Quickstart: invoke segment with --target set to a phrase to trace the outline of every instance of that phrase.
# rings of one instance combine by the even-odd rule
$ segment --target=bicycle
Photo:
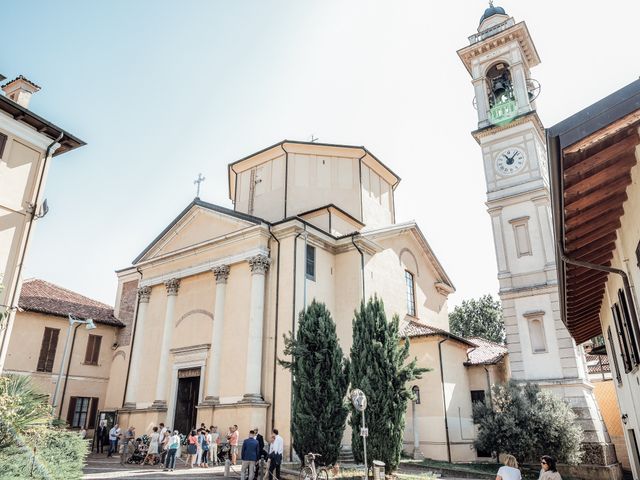
[[[315,453],[308,453],[305,457],[305,466],[302,467],[300,471],[299,478],[301,480],[329,480],[329,468],[325,466],[321,466],[316,469],[315,460],[316,458],[322,455]]]

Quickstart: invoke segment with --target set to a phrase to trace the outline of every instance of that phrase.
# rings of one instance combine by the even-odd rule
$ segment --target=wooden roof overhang
[[[578,344],[601,334],[600,312],[615,246],[627,195],[627,188],[631,181],[631,170],[637,164],[636,147],[640,142],[640,81],[636,81],[548,130],[547,135],[555,231],[559,258],[557,263],[563,321]]]

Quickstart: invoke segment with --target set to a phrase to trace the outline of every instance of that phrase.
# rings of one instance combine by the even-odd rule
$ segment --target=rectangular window
[[[306,278],[310,279],[315,281],[316,277],[316,248],[310,245],[306,245]]]
[[[471,393],[471,399],[472,403],[479,402],[480,402],[484,403],[485,399],[485,391],[483,390],[472,390]]]
[[[620,310],[622,323],[626,331],[630,349],[630,359],[632,363],[632,368],[640,364],[640,355],[637,341],[634,328],[629,311],[626,295],[622,289],[618,289],[618,297],[620,305]]]
[[[60,330],[52,328],[45,327],[44,334],[42,341],[37,367],[37,371],[44,372],[52,372],[57,346],[58,338]]]
[[[71,428],[81,428],[86,427],[90,404],[92,399],[88,397],[71,397],[70,400],[68,415],[67,420]]]
[[[613,339],[610,326],[607,330],[607,335],[610,347],[610,356],[613,361],[614,371],[618,385],[622,385],[621,373],[619,368],[617,356]]]
[[[91,365],[98,365],[101,342],[102,337],[98,335],[93,335],[89,334],[88,337],[87,346],[86,350],[84,363]]]
[[[415,293],[414,277],[412,273],[408,271],[405,271],[407,309],[407,314],[411,316],[416,316]]]

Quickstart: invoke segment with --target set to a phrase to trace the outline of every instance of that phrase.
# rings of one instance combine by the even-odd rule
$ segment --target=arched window
[[[414,317],[416,316],[415,293],[415,288],[414,277],[412,273],[408,271],[405,271],[406,290],[407,310],[407,314]]]
[[[511,75],[508,64],[504,62],[499,62],[495,64],[487,71],[486,78],[488,90],[489,107],[515,100]]]

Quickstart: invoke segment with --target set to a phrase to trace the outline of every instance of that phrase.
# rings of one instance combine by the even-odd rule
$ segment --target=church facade
[[[335,321],[343,350],[347,355],[351,344],[353,313],[363,299],[376,294],[384,300],[387,315],[399,314],[405,334],[417,344],[444,339],[445,378],[435,372],[421,390],[444,392],[437,410],[419,410],[415,422],[409,418],[418,435],[417,454],[446,459],[447,445],[443,408],[460,421],[460,432],[467,440],[459,452],[453,449],[453,460],[475,459],[468,376],[467,353],[478,345],[448,334],[447,297],[455,288],[415,222],[396,223],[394,191],[401,179],[364,147],[284,141],[229,165],[229,193],[235,209],[229,209],[195,199],[134,261],[132,266],[118,271],[119,284],[114,315],[125,324],[112,364],[105,407],[117,410],[120,424],[144,430],[161,422],[183,431],[203,422],[223,429],[236,423],[244,433],[251,428],[279,428],[289,449],[291,376],[276,363],[283,355],[283,334],[295,331],[299,312],[313,299],[326,303]],[[465,378],[464,394],[455,400],[442,385],[456,383]],[[439,356],[424,346],[425,366],[434,368]],[[408,426],[406,441],[407,451],[414,452],[415,433]]]

